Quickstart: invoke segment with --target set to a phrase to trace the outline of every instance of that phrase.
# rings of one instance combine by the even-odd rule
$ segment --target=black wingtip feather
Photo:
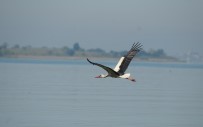
[[[141,46],[142,48],[142,46],[140,42],[136,42],[138,43],[134,43],[131,49],[132,50],[134,50],[138,52],[142,50]]]
[[[91,62],[87,57],[87,61],[92,64],[95,65],[93,62]]]

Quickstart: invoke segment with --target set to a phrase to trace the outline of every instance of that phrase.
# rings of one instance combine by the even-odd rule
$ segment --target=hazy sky
[[[128,50],[132,43],[139,41],[144,45],[145,50],[162,48],[169,54],[177,54],[192,51],[196,51],[203,54],[203,0],[0,0],[0,44],[7,42],[11,45],[17,44],[24,45],[55,47],[69,46],[70,48],[76,42],[80,42],[80,45],[86,49],[93,48],[101,48],[107,51],[112,50]]]

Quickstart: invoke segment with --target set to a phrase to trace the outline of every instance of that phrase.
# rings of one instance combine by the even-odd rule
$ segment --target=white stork
[[[130,80],[134,82],[135,82],[135,79],[131,77],[130,78],[130,73],[125,73],[125,72],[128,67],[128,66],[135,55],[141,50],[142,50],[141,46],[142,47],[141,43],[137,42],[136,44],[134,43],[132,47],[128,52],[127,54],[120,58],[119,62],[117,64],[114,69],[112,69],[108,67],[101,64],[92,62],[87,58],[87,61],[92,64],[95,65],[96,65],[102,68],[108,72],[109,73],[105,75],[103,74],[100,75],[95,77],[96,78],[104,78],[109,77],[118,78],[122,78]]]

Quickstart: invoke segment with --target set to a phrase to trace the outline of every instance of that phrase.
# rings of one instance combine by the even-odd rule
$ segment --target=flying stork
[[[102,74],[98,76],[94,77],[97,78],[104,78],[109,77],[118,78],[122,78],[130,80],[134,82],[135,82],[135,79],[131,77],[130,78],[130,73],[125,73],[125,72],[134,56],[140,51],[142,50],[141,46],[142,47],[141,43],[137,42],[136,44],[134,43],[132,47],[128,52],[127,54],[120,58],[119,62],[117,64],[114,69],[111,68],[98,63],[97,63],[90,61],[87,57],[87,61],[92,64],[95,65],[96,65],[102,68],[108,72],[108,74]]]

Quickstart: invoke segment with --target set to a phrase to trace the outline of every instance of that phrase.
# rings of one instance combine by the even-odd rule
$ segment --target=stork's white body
[[[130,73],[126,73],[120,76],[119,77],[119,78],[123,78],[126,79],[130,78]]]

